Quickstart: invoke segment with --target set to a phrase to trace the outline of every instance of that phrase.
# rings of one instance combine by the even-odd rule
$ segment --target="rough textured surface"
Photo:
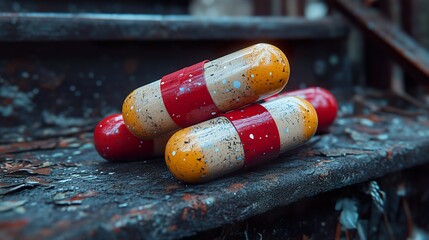
[[[388,173],[429,162],[429,121],[426,115],[414,119],[401,117],[397,115],[380,114],[338,119],[330,134],[317,135],[306,145],[258,168],[247,169],[214,181],[198,185],[186,185],[176,180],[171,176],[162,160],[119,164],[107,163],[98,156],[92,146],[91,132],[57,139],[48,139],[35,142],[0,145],[2,175],[0,186],[1,192],[0,239],[51,238],[78,238],[117,239],[126,237],[157,238],[178,238],[244,219],[280,206],[295,202],[305,197],[382,176]]]

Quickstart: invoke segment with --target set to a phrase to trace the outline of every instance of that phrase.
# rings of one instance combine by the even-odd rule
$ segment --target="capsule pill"
[[[318,117],[318,132],[323,132],[327,131],[334,122],[336,118],[338,110],[338,105],[337,101],[335,97],[332,93],[325,89],[320,87],[311,87],[307,88],[293,91],[284,92],[265,99],[265,101],[271,101],[282,97],[289,96],[295,96],[303,98],[310,102],[316,110]]]
[[[197,183],[204,182],[240,169],[246,166],[253,166],[277,157],[286,151],[295,148],[310,139],[316,131],[318,122],[316,111],[308,101],[297,97],[285,97],[260,104],[254,104],[247,107],[229,112],[223,115],[178,131],[169,140],[166,145],[165,156],[166,163],[173,176],[180,180],[190,183]]]
[[[94,146],[99,155],[108,161],[113,162],[119,162],[140,161],[150,159],[157,157],[163,156],[165,148],[165,145],[171,135],[171,134],[148,140],[143,140],[139,139],[130,133],[126,127],[121,114],[112,114],[101,120],[96,126],[94,130]]]
[[[122,112],[127,128],[137,137],[143,139],[149,139],[177,129],[186,127],[215,117],[225,112],[244,106],[280,92],[286,85],[289,79],[290,69],[288,61],[284,53],[275,46],[260,43],[211,61],[204,61],[165,76],[159,80],[136,89],[126,97],[123,104]]]

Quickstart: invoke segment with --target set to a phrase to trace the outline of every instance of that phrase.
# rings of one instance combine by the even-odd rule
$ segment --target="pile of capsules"
[[[286,151],[298,147],[310,139],[318,131],[327,129],[335,119],[337,111],[337,102],[332,94],[321,88],[311,88],[278,94],[287,84],[290,73],[289,63],[284,53],[275,46],[260,43],[211,61],[204,61],[165,76],[161,79],[139,88],[128,95],[123,104],[122,113],[109,116],[99,122],[94,131],[94,145],[99,154],[108,161],[117,162],[144,160],[164,155],[167,166],[174,177],[188,183],[197,183],[204,182],[246,167],[256,165],[275,158]]]

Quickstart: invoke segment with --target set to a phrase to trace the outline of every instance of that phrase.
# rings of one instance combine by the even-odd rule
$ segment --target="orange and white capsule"
[[[162,79],[136,89],[126,98],[123,104],[122,113],[128,129],[137,137],[143,139],[150,139],[176,129],[183,128],[213,118],[220,114],[246,105],[280,92],[286,85],[289,79],[290,69],[288,61],[284,53],[276,47],[268,44],[257,44],[212,61],[204,61],[165,76]]]
[[[258,164],[274,158],[288,150],[295,148],[310,139],[317,130],[318,121],[316,111],[308,101],[297,97],[286,97],[260,104],[254,104],[244,108],[229,112],[221,116],[181,130],[175,133],[166,144],[165,157],[166,163],[173,176],[180,180],[190,183],[197,183],[204,182],[240,169],[244,167]]]

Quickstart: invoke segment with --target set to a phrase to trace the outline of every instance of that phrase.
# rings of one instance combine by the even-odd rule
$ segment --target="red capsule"
[[[121,114],[113,114],[106,117],[99,122],[94,130],[94,146],[98,153],[105,159],[112,162],[123,162],[144,160],[149,159],[163,155],[166,142],[168,141],[169,135],[152,140],[141,140],[131,134],[125,125],[123,118]]]
[[[336,99],[332,93],[327,90],[323,88],[317,87],[308,88],[294,91],[281,93],[271,97],[265,99],[265,101],[270,101],[286,96],[297,96],[305,99],[311,103],[314,107],[317,113],[319,122],[318,131],[326,131],[332,124],[337,116],[338,106]]]

